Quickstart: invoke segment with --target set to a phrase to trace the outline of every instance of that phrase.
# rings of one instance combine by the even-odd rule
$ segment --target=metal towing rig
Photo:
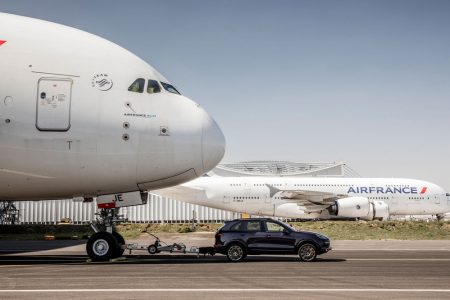
[[[168,244],[163,241],[161,241],[159,237],[151,233],[147,233],[155,239],[155,242],[148,244],[142,244],[134,243],[126,244],[126,249],[129,250],[129,255],[135,250],[147,250],[149,254],[157,254],[162,252],[171,253],[194,254],[196,254],[198,258],[200,254],[208,254],[203,251],[203,247],[199,247],[193,246],[188,249],[184,243],[178,243]]]

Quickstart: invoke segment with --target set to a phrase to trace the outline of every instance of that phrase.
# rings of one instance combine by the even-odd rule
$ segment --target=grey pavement
[[[295,256],[249,256],[243,263],[229,263],[224,256],[218,255],[197,258],[193,255],[148,255],[143,251],[127,256],[125,261],[102,263],[87,263],[83,244],[66,246],[63,242],[60,249],[0,255],[0,299],[149,299],[199,299],[298,299],[306,297],[321,299],[450,299],[450,241],[381,241],[333,241],[334,250],[320,257],[316,263],[300,263]],[[211,235],[197,234],[167,235],[168,242],[182,241],[189,245],[197,245],[210,240]],[[0,250],[15,242],[0,241]],[[27,250],[33,250],[31,241]],[[136,242],[143,242],[146,238],[140,238]],[[36,244],[37,250],[43,245]]]

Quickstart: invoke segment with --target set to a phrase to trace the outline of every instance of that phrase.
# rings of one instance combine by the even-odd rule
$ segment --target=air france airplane
[[[225,149],[224,137],[218,125],[200,105],[182,95],[172,84],[150,65],[123,48],[100,37],[69,27],[49,22],[15,15],[0,13],[0,128],[0,200],[11,201],[72,198],[89,200],[95,196],[104,209],[113,209],[122,206],[142,203],[145,191],[179,184],[193,179],[209,171],[222,159]],[[88,253],[93,259],[104,260],[121,255],[116,243],[123,244],[123,238],[111,230],[111,218],[98,228],[98,232],[88,242]]]
[[[343,218],[357,218],[365,220],[385,219],[392,215],[440,215],[450,212],[450,195],[437,185],[429,182],[410,179],[367,178],[343,178],[267,177],[214,177],[202,177],[179,186],[153,191],[154,193],[190,203],[221,209],[257,215],[309,219],[338,217]]]

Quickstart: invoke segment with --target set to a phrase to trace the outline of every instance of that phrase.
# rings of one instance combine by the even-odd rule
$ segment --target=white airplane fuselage
[[[197,191],[203,191],[190,195],[187,191],[184,196],[179,193],[161,193],[167,196],[172,196],[176,199],[192,203],[211,207],[256,215],[273,216],[291,218],[327,218],[331,216],[326,208],[320,212],[307,212],[298,204],[299,200],[284,198],[282,192],[289,193],[295,191],[301,191],[307,195],[309,190],[314,193],[321,192],[338,196],[337,198],[356,199],[365,199],[372,201],[384,202],[387,206],[389,215],[419,215],[442,214],[450,211],[450,198],[443,189],[435,184],[425,181],[409,179],[371,178],[311,178],[299,177],[295,178],[289,177],[203,177],[184,184],[181,186]],[[275,192],[271,191],[269,185]]]
[[[86,197],[166,187],[192,180],[213,168],[222,159],[224,152],[224,137],[216,123],[202,107],[184,96],[171,92],[163,87],[163,83],[170,83],[151,66],[130,52],[100,37],[66,26],[24,17],[0,13],[0,117],[0,200],[29,200]],[[131,83],[140,78],[144,80],[143,92],[130,90]],[[156,93],[150,89],[150,80],[155,81],[161,91]]]

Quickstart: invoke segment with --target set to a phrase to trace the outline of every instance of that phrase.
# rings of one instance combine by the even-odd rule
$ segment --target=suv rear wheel
[[[234,262],[239,262],[243,260],[246,256],[246,253],[244,247],[239,244],[235,244],[237,243],[230,245],[227,250],[227,257],[229,261]]]
[[[315,260],[317,256],[317,253],[316,248],[313,244],[309,243],[305,243],[301,245],[298,250],[298,254],[301,261],[310,262]]]

